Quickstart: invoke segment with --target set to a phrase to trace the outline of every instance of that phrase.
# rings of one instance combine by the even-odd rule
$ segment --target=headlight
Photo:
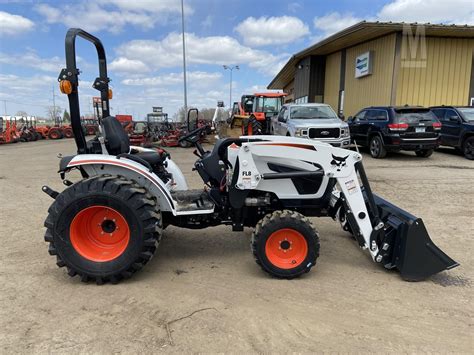
[[[295,129],[295,136],[301,137],[309,135],[308,134],[308,130],[306,129],[300,129],[302,128],[298,129],[299,128]]]
[[[341,137],[346,138],[344,137],[348,137],[350,136],[350,132],[349,127],[344,127],[342,128],[341,129]]]

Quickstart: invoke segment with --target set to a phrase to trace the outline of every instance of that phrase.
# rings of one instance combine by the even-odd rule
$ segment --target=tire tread
[[[147,191],[147,190],[136,183],[121,176],[102,175],[84,179],[70,186],[59,195],[48,210],[49,213],[44,223],[46,230],[44,238],[47,243],[49,243],[48,250],[49,254],[56,257],[56,263],[58,267],[67,267],[67,274],[72,277],[78,275],[83,282],[87,282],[91,281],[99,285],[109,282],[116,283],[125,278],[129,278],[135,273],[144,267],[146,263],[151,260],[161,240],[161,214],[156,201]],[[126,269],[111,275],[103,276],[91,275],[76,269],[72,266],[67,264],[67,260],[63,260],[57,251],[54,241],[54,229],[59,216],[60,211],[75,199],[86,196],[92,191],[105,194],[118,196],[121,200],[134,208],[136,215],[141,221],[143,225],[143,244],[142,249],[135,259],[130,261],[129,265]]]

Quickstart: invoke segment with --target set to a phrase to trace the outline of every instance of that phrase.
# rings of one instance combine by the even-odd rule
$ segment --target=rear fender
[[[107,175],[117,175],[126,177],[133,180],[148,190],[153,195],[157,198],[161,211],[169,211],[176,215],[176,209],[175,202],[172,198],[170,192],[170,187],[164,183],[158,176],[137,162],[124,158],[119,159],[114,156],[95,154],[82,154],[74,157],[68,162],[64,172],[78,166],[85,171],[88,176]]]
[[[376,131],[371,129],[370,131],[369,129],[367,136],[366,145],[369,146],[371,141],[372,137],[377,136],[379,136],[384,144],[386,144],[387,143],[384,138],[384,136],[380,133],[382,132]]]

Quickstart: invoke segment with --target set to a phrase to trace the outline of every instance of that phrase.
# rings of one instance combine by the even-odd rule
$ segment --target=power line
[[[46,108],[50,105],[35,104],[31,103],[20,102],[12,100],[6,100],[2,99],[1,101],[2,101],[19,105],[30,106],[34,106]]]

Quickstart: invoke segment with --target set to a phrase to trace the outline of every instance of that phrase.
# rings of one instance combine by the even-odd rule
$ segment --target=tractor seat
[[[128,135],[118,120],[112,116],[108,116],[102,120],[105,137],[105,145],[107,150],[110,155],[121,156],[128,156],[133,159],[134,156],[146,161],[152,166],[153,170],[162,165],[167,156],[166,152],[146,152],[130,151],[130,143]]]
[[[129,153],[130,149],[130,143],[128,135],[121,124],[116,118],[112,116],[107,116],[102,121],[105,139],[105,145],[107,150],[110,155],[118,155],[122,154]]]
[[[167,156],[166,154],[161,154],[158,152],[138,152],[133,154],[132,150],[132,154],[144,160],[149,163],[152,167],[156,167],[157,166],[162,165]]]

